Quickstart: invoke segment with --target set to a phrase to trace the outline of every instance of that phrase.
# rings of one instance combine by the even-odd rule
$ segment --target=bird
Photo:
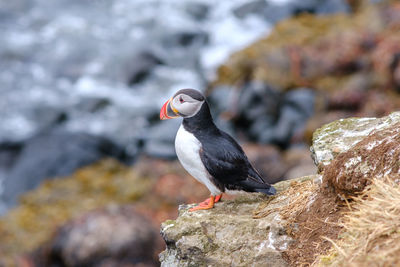
[[[178,159],[186,171],[197,180],[206,186],[210,192],[210,197],[188,211],[204,210],[213,208],[215,203],[220,201],[223,193],[233,194],[239,191],[252,192],[260,192],[270,196],[276,194],[276,189],[265,181],[249,161],[241,146],[227,133],[219,129],[215,124],[212,117],[209,106],[204,96],[201,92],[194,89],[181,89],[165,102],[160,111],[160,120],[172,119],[182,117],[183,119],[175,138],[175,148]]]

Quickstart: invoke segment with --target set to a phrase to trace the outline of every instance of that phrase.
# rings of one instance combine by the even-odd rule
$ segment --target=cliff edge
[[[195,212],[187,212],[191,205],[180,205],[178,219],[165,221],[161,227],[161,234],[167,246],[166,250],[160,254],[161,266],[293,266],[304,264],[324,265],[319,256],[332,253],[332,240],[339,240],[339,233],[345,233],[341,219],[347,218],[353,204],[358,207],[362,199],[354,200],[376,179],[382,181],[386,179],[395,183],[400,171],[398,164],[400,149],[400,112],[396,112],[382,118],[349,118],[330,123],[317,130],[314,134],[311,155],[319,169],[317,174],[275,184],[278,191],[277,196],[269,197],[257,194],[244,194],[233,200],[227,200],[217,204],[214,209]]]

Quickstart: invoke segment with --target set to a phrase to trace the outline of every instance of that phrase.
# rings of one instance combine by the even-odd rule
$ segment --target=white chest
[[[201,160],[199,153],[201,146],[200,141],[192,134],[184,129],[183,125],[181,125],[176,136],[175,143],[175,147],[178,159],[184,168],[197,180],[202,183],[210,190],[211,194],[216,195],[221,193],[219,189],[211,182],[209,178],[209,174],[205,168]]]

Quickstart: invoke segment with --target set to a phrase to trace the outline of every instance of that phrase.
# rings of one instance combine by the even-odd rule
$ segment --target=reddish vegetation
[[[291,219],[290,229],[288,231],[295,241],[291,245],[284,253],[285,260],[289,263],[290,266],[309,266],[314,262],[317,256],[326,253],[331,247],[331,243],[323,237],[325,237],[336,240],[341,229],[341,228],[337,223],[342,216],[342,212],[348,209],[343,204],[343,203],[337,200],[335,194],[319,191],[314,201],[309,208],[301,212]]]
[[[286,229],[287,234],[294,239],[287,250],[282,253],[289,266],[309,266],[315,261],[316,257],[328,251],[332,244],[324,238],[336,239],[341,228],[337,223],[342,216],[342,211],[347,210],[341,201],[339,201],[333,191],[323,187],[318,183],[311,180],[307,180],[303,182],[292,182],[288,188],[281,193],[281,196],[285,196],[288,200],[288,204],[278,210],[269,208],[269,205],[263,206],[254,212],[254,218],[262,218],[274,211],[278,211],[287,224]]]
[[[343,216],[343,212],[348,211],[348,207],[342,197],[338,197],[344,194],[345,198],[354,196],[364,190],[366,186],[370,184],[372,178],[382,178],[385,176],[393,180],[399,178],[400,164],[399,165],[400,151],[400,122],[386,129],[375,131],[358,143],[351,149],[338,155],[324,170],[322,185],[313,189],[315,200],[307,207],[309,200],[304,202],[304,199],[295,200],[291,205],[297,204],[302,207],[296,209],[300,211],[291,217],[286,218],[289,222],[288,231],[295,241],[285,253],[286,259],[291,266],[307,266],[312,264],[318,255],[323,255],[330,249],[331,243],[325,237],[330,239],[337,240],[341,228],[338,224]],[[304,182],[303,187],[295,190],[304,192],[309,190]],[[285,218],[285,209],[282,213]]]

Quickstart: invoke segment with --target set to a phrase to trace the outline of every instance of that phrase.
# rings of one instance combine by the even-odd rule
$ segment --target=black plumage
[[[185,130],[191,133],[198,139],[201,144],[201,148],[199,152],[201,160],[209,174],[212,182],[223,192],[227,190],[242,190],[248,192],[261,192],[270,195],[276,194],[275,188],[268,184],[251,165],[247,157],[237,142],[228,134],[218,129],[214,123],[206,100],[197,114],[191,117],[183,119],[183,126]]]

